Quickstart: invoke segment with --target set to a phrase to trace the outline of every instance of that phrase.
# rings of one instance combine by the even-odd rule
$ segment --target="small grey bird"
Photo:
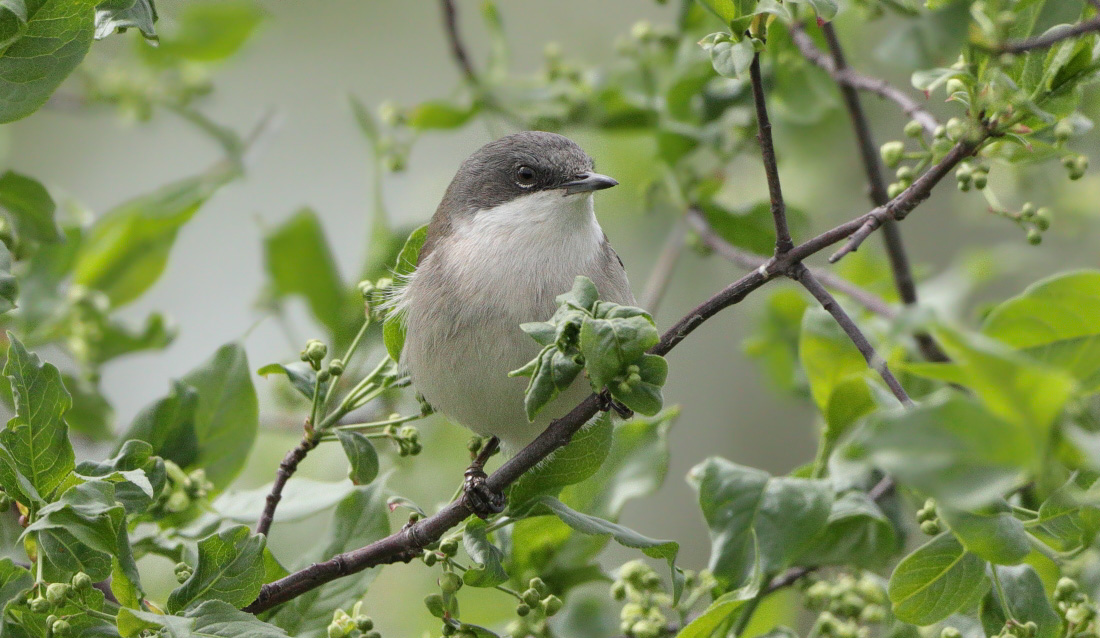
[[[593,192],[618,185],[614,179],[594,172],[593,160],[572,140],[557,134],[531,131],[510,135],[483,146],[463,162],[431,220],[416,268],[397,297],[396,308],[405,315],[407,334],[401,361],[422,397],[439,412],[479,434],[497,436],[507,449],[516,451],[534,439],[554,419],[565,414],[591,392],[583,377],[540,412],[534,423],[528,422],[522,405],[527,379],[508,377],[508,373],[523,366],[539,352],[539,345],[519,328],[521,323],[548,320],[557,308],[555,297],[569,290],[578,274],[592,279],[603,300],[635,305],[625,269],[594,216]]]

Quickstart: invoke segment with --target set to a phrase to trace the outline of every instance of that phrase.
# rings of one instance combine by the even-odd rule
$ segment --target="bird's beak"
[[[618,185],[618,181],[606,175],[590,172],[578,175],[572,180],[559,186],[565,190],[565,195],[569,195],[589,192],[606,189]]]

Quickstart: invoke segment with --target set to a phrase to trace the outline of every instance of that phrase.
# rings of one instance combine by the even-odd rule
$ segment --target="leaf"
[[[575,511],[551,496],[540,496],[536,502],[538,508],[546,508],[572,529],[585,534],[596,535],[609,535],[621,545],[641,550],[644,554],[652,558],[667,560],[675,587],[674,598],[678,599],[684,580],[674,564],[680,545],[674,541],[652,539],[630,529],[602,519]]]
[[[529,421],[533,421],[540,411],[569,387],[584,368],[582,364],[577,362],[579,358],[561,351],[554,345],[548,345],[541,350],[537,356],[522,368],[509,372],[509,376],[530,376],[530,381],[525,389],[524,400],[525,413]],[[549,324],[539,324],[544,326]]]
[[[750,582],[745,586],[724,594],[714,600],[699,616],[695,618],[677,634],[675,638],[718,638],[728,635],[732,623],[739,613],[750,601],[756,597],[760,586],[760,582]]]
[[[714,201],[703,202],[700,207],[711,227],[717,234],[731,244],[757,254],[770,256],[774,249],[775,238],[770,203],[766,201],[759,201],[750,205],[733,208],[728,208]],[[798,207],[788,207],[788,222],[793,234],[799,235],[808,229],[808,215]]]
[[[306,300],[314,318],[328,329],[333,338],[343,334],[357,321],[362,319],[361,299],[355,300],[344,283],[316,213],[309,208],[302,208],[279,226],[266,233],[264,239],[264,252],[265,268],[271,282],[273,297],[278,300],[290,296],[300,296]]]
[[[83,59],[90,47],[94,31],[93,3],[88,0],[36,0],[26,9],[25,26],[16,29],[23,32],[0,53],[0,125],[26,117],[40,108],[63,81]],[[11,41],[13,35],[9,27],[6,37]]]
[[[1011,616],[1021,623],[1032,621],[1038,625],[1037,638],[1054,638],[1061,635],[1062,620],[1053,608],[1049,600],[1040,577],[1032,566],[1025,564],[1011,567],[993,565],[990,569],[995,570],[1004,591],[1004,595],[1010,609]],[[995,598],[998,609],[1003,617],[1003,612],[1000,608],[999,598]]]
[[[502,562],[504,555],[503,551],[492,543],[488,537],[487,524],[484,520],[474,517],[466,523],[463,534],[463,544],[470,557],[476,564],[464,573],[462,577],[465,584],[476,587],[494,587],[508,581],[508,575],[505,571]]]
[[[74,451],[68,439],[68,429],[62,417],[71,405],[71,399],[65,388],[59,372],[52,364],[42,362],[36,354],[29,353],[18,339],[9,331],[8,338],[10,343],[4,373],[10,381],[16,413],[0,433],[0,443],[12,454],[15,468],[40,497],[51,501],[51,496],[74,468]],[[12,495],[32,496],[18,485],[5,481],[4,488]]]
[[[23,35],[27,27],[27,10],[24,0],[1,0],[0,5],[0,53]]]
[[[446,129],[458,128],[470,120],[479,110],[476,104],[465,108],[443,101],[436,100],[422,103],[411,109],[407,116],[407,123],[411,128],[421,130]]]
[[[799,356],[799,344],[803,315],[810,304],[804,296],[793,289],[778,289],[769,296],[758,320],[756,331],[744,340],[742,347],[747,356],[758,361],[769,382],[784,392],[804,394],[806,383],[804,370],[797,365]]]
[[[943,503],[959,509],[976,509],[991,503],[1022,482],[1028,471],[1037,461],[1037,451],[1031,435],[1024,426],[1001,420],[972,399],[952,392],[936,396],[914,408],[873,414],[848,450],[849,457],[865,457],[903,484],[925,493]]]
[[[618,377],[623,376],[628,365],[635,363],[652,347],[658,342],[660,337],[652,318],[646,313],[609,318],[585,317],[580,332],[580,349],[585,357],[585,367],[594,390],[598,391]]]
[[[34,578],[28,570],[15,564],[10,558],[1,558],[0,563],[0,613],[3,613],[9,603],[16,600],[34,584]]]
[[[130,28],[138,28],[146,39],[154,41],[158,40],[154,25],[158,16],[152,0],[107,0],[96,6],[95,19],[95,40],[103,39],[116,32],[123,32]]]
[[[815,538],[827,525],[833,502],[833,492],[827,480],[784,477],[773,478],[763,471],[735,464],[722,458],[712,457],[691,469],[688,480],[697,491],[701,508],[709,529],[712,543],[709,569],[727,589],[745,582],[756,565],[766,575],[771,575],[789,566],[813,544]]]
[[[412,231],[408,237],[398,256],[393,272],[394,280],[400,282],[415,270],[418,260],[420,251],[427,238],[428,225],[425,224]],[[395,362],[400,360],[400,354],[404,347],[405,335],[405,326],[404,317],[399,313],[390,313],[386,317],[383,329],[383,341],[389,355]]]
[[[159,47],[142,47],[141,54],[148,60],[156,64],[177,64],[180,59],[207,63],[220,62],[234,55],[248,40],[266,15],[255,3],[244,0],[217,0],[212,1],[188,3],[175,17],[175,28],[161,34]]]
[[[347,481],[327,482],[296,476],[293,481],[288,481],[283,490],[278,509],[278,523],[302,520],[320,513],[337,505],[355,490],[355,486]],[[254,524],[264,510],[267,495],[272,491],[269,483],[254,489],[244,490],[227,490],[217,497],[211,504],[212,509],[224,519],[243,524]]]
[[[839,495],[834,501],[825,527],[812,544],[797,560],[797,564],[808,566],[831,565],[853,565],[869,568],[880,567],[897,552],[900,546],[900,538],[892,522],[865,492],[853,490]]]
[[[836,0],[793,0],[796,2],[804,3],[810,5],[820,20],[829,21],[834,18],[838,10],[838,5]]]
[[[868,366],[863,356],[828,312],[820,308],[811,308],[803,314],[799,351],[801,362],[810,385],[811,395],[826,420],[827,428],[826,436],[835,440],[857,419],[873,410],[875,406],[865,379],[868,371]]]
[[[172,383],[168,396],[153,402],[138,413],[127,432],[121,437],[121,441],[138,440],[151,444],[154,454],[175,463],[182,468],[193,467],[199,453],[199,443],[195,427],[195,414],[198,403],[198,395],[195,389],[175,379]],[[120,443],[115,453],[120,452],[124,443]]]
[[[613,431],[610,417],[605,413],[600,413],[574,435],[569,444],[556,450],[545,460],[524,474],[512,484],[509,494],[509,507],[512,512],[522,512],[540,495],[557,495],[563,487],[583,481],[597,471],[609,453]]]
[[[198,561],[191,576],[171,593],[167,601],[168,612],[177,613],[207,600],[219,600],[239,608],[251,603],[259,593],[264,580],[265,570],[263,553],[267,538],[261,534],[252,534],[248,527],[242,525],[232,527],[203,539],[197,543]]]
[[[210,600],[186,611],[182,616],[164,615],[133,609],[123,608],[119,610],[117,621],[118,633],[124,638],[135,638],[146,634],[142,632],[163,629],[170,638],[287,638],[288,634],[281,629],[258,619],[254,615],[243,612],[222,601]]]
[[[377,477],[379,469],[379,461],[376,450],[368,438],[356,432],[336,429],[336,433],[350,464],[349,477],[355,485],[365,485],[370,483]]]
[[[56,243],[65,238],[55,220],[56,204],[46,189],[37,180],[9,170],[0,175],[0,206],[11,216],[18,238],[22,241],[32,241],[48,243]],[[5,57],[0,55],[0,67],[3,63]]]
[[[1100,505],[1094,493],[1087,493],[1076,484],[1077,476],[1072,476],[1066,483],[1052,492],[1040,506],[1034,532],[1043,537],[1044,541],[1061,551],[1068,552],[1091,544],[1100,530]]]
[[[636,381],[628,381],[613,382],[609,389],[613,398],[619,401],[635,412],[648,416],[654,416],[663,408],[663,401],[662,387],[667,379],[668,371],[667,361],[662,356],[646,354],[636,363],[640,380]]]
[[[19,291],[19,285],[17,279],[11,272],[12,266],[12,255],[7,245],[0,241],[0,314],[6,313],[16,307],[16,302]]]
[[[966,550],[951,533],[943,533],[929,541],[901,561],[890,578],[888,592],[896,616],[902,621],[923,626],[938,622],[975,600],[983,591],[986,584],[984,576],[986,562]]]
[[[1014,565],[1025,559],[1031,551],[1031,545],[1023,523],[1014,516],[1008,503],[1001,499],[977,511],[970,512],[944,507],[938,509],[940,516],[967,550],[992,563],[999,565]]]
[[[76,473],[84,478],[94,478],[111,482],[114,486],[116,501],[122,504],[130,514],[143,512],[161,492],[167,480],[166,471],[163,460],[153,455],[153,448],[148,442],[131,440],[125,442],[118,453],[112,458],[101,462],[85,461],[76,466]]]
[[[94,364],[102,364],[124,355],[149,350],[162,350],[172,343],[178,331],[163,314],[153,313],[146,317],[145,324],[138,330],[117,321],[105,322],[98,339],[92,343],[92,351],[89,358]]]
[[[733,39],[727,34],[712,34],[717,38],[704,39],[700,43],[710,56],[713,68],[720,75],[726,78],[744,80],[748,77],[748,73],[754,54],[753,46],[748,39]]]
[[[1092,318],[1100,314],[1100,271],[1088,270],[1060,274],[1040,281],[1030,286],[1021,294],[998,305],[987,315],[981,333],[999,340],[1039,361],[1068,372],[1084,385],[1083,391],[1100,391],[1100,329]]]
[[[315,549],[303,555],[295,564],[300,569],[312,563],[328,559],[338,554],[362,547],[387,535],[389,527],[385,497],[386,488],[380,480],[368,486],[356,488],[336,508],[327,540]],[[373,568],[337,580],[299,596],[279,607],[266,619],[299,638],[322,638],[336,608],[348,608],[361,598],[379,570]]]
[[[284,374],[294,388],[308,400],[312,401],[316,382],[316,372],[309,363],[299,361],[288,364],[275,363],[266,365],[257,370],[257,374],[265,377],[271,374]],[[330,381],[326,381],[320,385],[321,396],[325,396]]]
[[[73,275],[73,283],[104,292],[115,307],[131,302],[139,297],[155,283],[165,268],[169,254],[179,231],[217,190],[240,175],[239,167],[220,163],[204,174],[176,182],[120,205],[96,220],[78,249]]]

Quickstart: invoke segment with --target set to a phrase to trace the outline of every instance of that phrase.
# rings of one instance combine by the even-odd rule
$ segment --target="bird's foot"
[[[605,412],[613,410],[617,413],[619,417],[625,420],[633,417],[634,413],[630,408],[618,401],[612,398],[606,390],[598,395],[598,406],[599,410]]]
[[[504,510],[506,503],[506,498],[503,493],[488,486],[486,481],[487,475],[484,470],[485,464],[492,455],[499,451],[499,439],[494,436],[486,444],[464,474],[465,479],[463,489],[465,505],[476,515],[480,518],[485,519]]]

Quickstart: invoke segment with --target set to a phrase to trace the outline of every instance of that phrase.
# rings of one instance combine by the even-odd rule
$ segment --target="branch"
[[[770,196],[771,210],[776,231],[776,255],[781,255],[792,248],[793,244],[786,216],[786,210],[779,177],[770,121],[767,112],[759,61],[761,55],[756,51],[750,66],[750,74],[758,127],[758,136]]]
[[[307,423],[307,432],[297,446],[288,452],[280,464],[270,492],[266,498],[265,506],[257,523],[255,533],[268,536],[277,506],[281,500],[281,494],[286,483],[296,471],[299,464],[311,450],[319,444],[312,426]]]
[[[457,18],[457,11],[453,0],[441,0],[441,6],[443,13],[445,29],[451,49],[452,55],[469,83],[477,83],[477,76],[471,63],[458,29]]]
[[[692,228],[699,236],[703,244],[737,266],[750,270],[765,266],[768,259],[733,246],[714,231],[700,210],[693,208],[688,213],[687,219]],[[849,297],[872,313],[891,320],[897,316],[897,310],[880,297],[848,281],[822,269],[810,268],[811,273],[824,285]]]
[[[884,206],[889,200],[881,163],[874,138],[857,90],[849,84],[837,82],[851,119],[862,163],[868,179],[870,199],[875,206]],[[893,218],[885,220],[883,227],[884,242],[891,266],[896,288],[903,303],[908,307],[917,304],[917,291],[901,234]],[[843,73],[849,70],[842,47],[832,23],[826,23],[822,28],[836,70]],[[947,357],[927,332],[917,332],[915,337],[918,347],[927,361],[947,361]]]
[[[801,262],[792,266],[790,276],[804,286],[834,318],[863,356],[869,367],[879,373],[883,380],[902,405],[908,407],[914,404],[897,379],[889,369],[887,364],[876,352],[864,334],[837,301]]]
[[[838,68],[831,57],[817,47],[801,25],[797,24],[790,25],[790,33],[793,41],[807,60],[826,71],[838,83],[856,90],[868,91],[895,103],[912,119],[918,121],[927,133],[933,134],[938,125],[936,119],[922,106],[905,92],[891,85],[884,80],[863,74],[850,68]]]
[[[989,132],[984,132],[975,140],[961,140],[937,163],[915,180],[913,184],[892,200],[865,215],[862,222],[851,235],[846,244],[829,258],[829,263],[835,263],[849,253],[856,251],[865,239],[888,219],[902,220],[917,206],[929,197],[933,188],[962,161],[975,153],[989,136]]]
[[[667,289],[672,273],[675,269],[684,248],[684,225],[682,220],[677,219],[669,231],[664,244],[651,273],[640,300],[640,306],[654,316]]]
[[[1093,32],[1100,32],[1100,15],[1090,19],[1061,29],[1053,30],[1036,37],[1015,41],[1006,42],[994,48],[995,52],[1017,54],[1039,49],[1048,48],[1062,41]]]

